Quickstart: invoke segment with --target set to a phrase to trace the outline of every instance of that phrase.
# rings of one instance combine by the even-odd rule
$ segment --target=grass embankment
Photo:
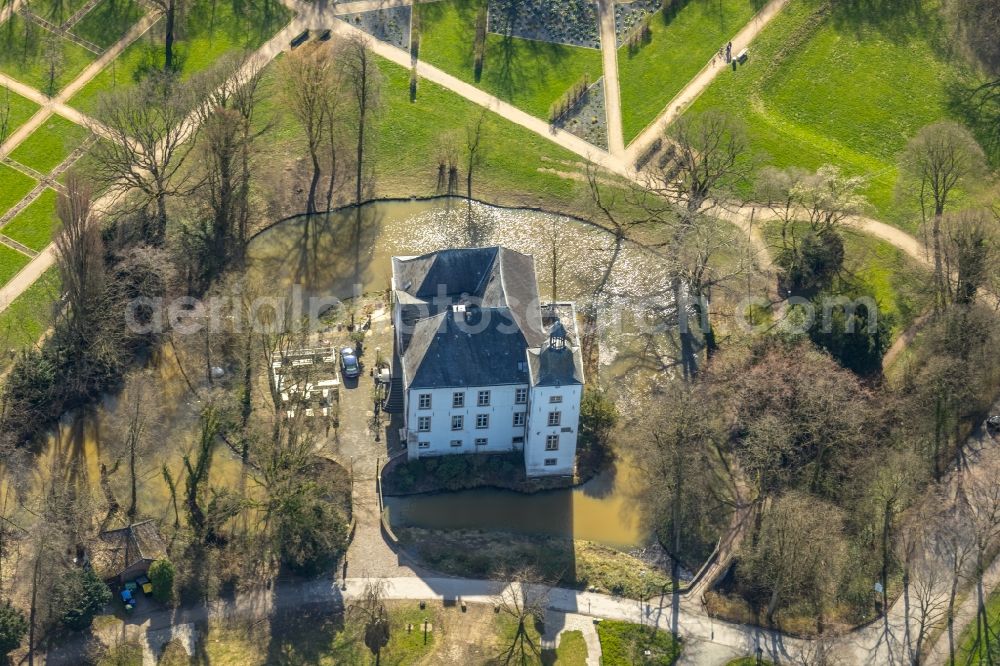
[[[240,6],[238,13],[230,3],[212,3],[201,0],[186,8],[185,31],[179,34],[175,46],[175,65],[183,80],[215,63],[224,54],[233,50],[257,48],[285,25],[291,13],[280,5],[264,0]],[[131,86],[147,72],[162,69],[164,56],[163,39],[163,18],[130,46],[69,101],[74,107],[86,113],[94,113],[100,95],[118,88]]]
[[[36,181],[30,177],[5,164],[0,164],[0,215],[5,214],[35,187]]]
[[[9,155],[13,160],[42,174],[47,174],[60,164],[89,137],[89,130],[60,116],[52,115]]]
[[[977,629],[975,619],[963,630],[958,642],[958,651],[955,663],[973,665],[992,663],[996,663],[998,655],[998,641],[997,636],[1000,631],[1000,589],[995,589],[988,597],[986,603],[986,611],[989,623],[988,629],[991,636],[991,643],[993,647],[992,661],[988,660],[985,647],[977,637]]]
[[[87,0],[32,0],[30,3],[31,10],[37,15],[53,23],[60,24],[64,21],[69,18],[86,4]]]
[[[36,24],[26,20],[16,13],[0,26],[0,70],[14,78],[48,95],[53,96],[80,73],[97,56],[65,38],[55,36]]]
[[[0,349],[8,350],[21,348],[34,344],[49,327],[52,321],[54,303],[58,300],[61,290],[60,276],[57,268],[51,267],[35,283],[19,296],[5,309],[0,314]],[[0,363],[0,369],[6,369],[8,360],[6,356]],[[0,247],[0,251],[7,248]]]
[[[813,169],[827,163],[840,166],[848,173],[869,178],[866,194],[881,217],[911,232],[916,228],[910,216],[894,202],[893,191],[897,176],[896,159],[908,140],[924,125],[949,117],[955,91],[973,83],[961,64],[943,50],[948,31],[933,0],[922,3],[884,3],[878,10],[856,9],[849,3],[828,3],[818,0],[791,2],[754,42],[749,62],[734,72],[724,71],[692,107],[694,113],[717,107],[742,118],[747,124],[752,150],[780,168],[793,165]]]
[[[883,316],[889,317],[891,335],[893,340],[910,326],[931,304],[931,296],[928,290],[928,269],[905,252],[886,242],[856,231],[846,230],[843,234],[845,252],[844,279],[849,283],[857,285],[861,291],[873,295]],[[777,255],[780,244],[780,223],[770,223],[765,228],[765,238],[772,248],[772,254]],[[804,224],[799,234],[804,233]]]
[[[6,87],[0,84],[0,105],[8,109],[7,124],[7,136],[0,136],[0,144],[36,113],[40,107],[32,101],[18,95]],[[0,25],[0,36],[4,28]]]
[[[476,530],[430,530],[419,528],[398,527],[393,529],[403,545],[429,568],[452,575],[476,578],[487,578],[501,571],[515,570],[526,564],[534,566],[543,580],[550,581],[559,586],[580,589],[594,587],[603,592],[631,598],[640,598],[671,589],[669,577],[638,558],[613,548],[586,541],[555,537],[531,536],[502,532],[488,532]]]
[[[586,643],[582,631],[574,630],[560,633],[557,649],[553,651],[542,651],[542,665],[547,666],[586,666],[588,653]]]
[[[476,81],[474,66],[475,18],[485,0],[445,0],[416,6],[422,24],[419,58],[462,80],[473,84],[491,94],[535,116],[548,120],[550,105],[557,100],[585,73],[592,83],[603,75],[602,57],[599,50],[490,34],[487,35],[481,78]]]
[[[208,627],[199,627],[199,638],[194,658],[189,658],[180,646],[169,646],[160,662],[161,666],[188,666],[210,662],[214,666],[263,666],[267,664],[309,664],[315,666],[331,666],[345,664],[368,666],[376,661],[364,644],[360,625],[337,610],[320,607],[305,607],[290,613],[279,613],[269,618],[222,623],[213,621]],[[444,605],[439,601],[429,601],[422,610],[416,602],[390,601],[386,603],[390,621],[390,641],[381,653],[380,662],[385,666],[493,663],[508,627],[503,621],[505,616],[494,614],[492,606],[470,604],[464,613],[456,604]],[[558,661],[559,666],[583,666],[584,662]],[[424,636],[424,620],[428,622],[426,642]]]
[[[666,106],[706,64],[720,48],[726,44],[755,13],[755,2],[751,0],[692,0],[673,12],[661,10],[652,15],[649,20],[651,38],[640,49],[634,50],[625,45],[618,49],[618,59],[623,131],[626,145],[635,139],[641,131],[661,113]]]
[[[646,626],[619,621],[604,620],[596,626],[601,645],[603,666],[631,666],[636,663],[652,666],[668,666],[675,663],[680,655],[682,646],[681,641],[669,633]]]
[[[420,80],[416,101],[409,100],[409,74],[407,70],[384,59],[376,58],[384,79],[382,86],[382,106],[374,141],[375,197],[418,197],[444,193],[437,189],[438,159],[445,144],[455,145],[461,155],[466,126],[476,122],[482,112],[481,107],[434,83]],[[570,212],[579,210],[583,161],[572,153],[494,113],[487,112],[483,124],[484,163],[476,169],[473,185],[474,197],[506,205],[538,206]],[[268,154],[266,160],[276,168],[289,164],[307,154],[302,137],[302,131],[290,113],[284,112],[277,63],[272,63],[266,76],[265,102],[260,111],[260,118],[276,120],[273,129],[266,137]],[[338,203],[349,203],[354,182],[342,182],[343,192]],[[464,193],[465,169],[461,169],[461,193]],[[300,208],[305,208],[303,195]]]
[[[4,284],[17,274],[31,260],[27,256],[5,245],[0,245],[0,285]]]
[[[105,49],[110,47],[123,37],[128,30],[133,25],[144,15],[143,7],[134,0],[102,0],[92,9],[72,28],[72,32],[78,36]]]
[[[46,188],[37,199],[30,204],[9,222],[0,229],[0,233],[36,251],[41,251],[50,243],[59,223],[56,213],[56,192],[50,188]]]

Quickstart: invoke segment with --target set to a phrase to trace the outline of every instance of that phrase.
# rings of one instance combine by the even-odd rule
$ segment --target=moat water
[[[298,284],[307,296],[333,293],[343,297],[388,289],[392,255],[417,255],[448,247],[500,245],[534,256],[541,298],[555,298],[587,303],[600,299],[603,315],[615,322],[600,333],[599,378],[587,378],[611,390],[622,407],[641,403],[648,378],[628,360],[635,345],[629,340],[628,322],[637,303],[661,300],[669,288],[656,253],[628,243],[616,250],[614,237],[605,230],[569,217],[530,210],[501,208],[454,199],[428,201],[386,202],[318,218],[288,220],[261,234],[252,245],[252,268],[261,281],[288,289]],[[621,451],[616,465],[577,488],[526,494],[494,489],[481,489],[385,499],[392,525],[439,529],[481,529],[578,538],[621,547],[644,545],[651,535],[640,514],[638,498],[644,484],[627,451]]]
[[[337,213],[281,222],[256,237],[249,249],[248,281],[263,295],[283,295],[295,284],[307,295],[345,297],[387,290],[390,278],[390,256],[415,255],[447,247],[499,244],[534,256],[542,299],[553,297],[553,258],[556,264],[555,297],[588,304],[597,291],[608,312],[666,292],[655,253],[626,244],[616,252],[610,233],[569,217],[527,210],[500,208],[453,199],[416,202],[383,202]],[[615,466],[577,488],[526,495],[491,489],[388,499],[393,524],[445,529],[477,528],[571,537],[626,547],[646,543],[650,535],[639,515],[637,497],[643,485],[626,449]],[[197,437],[198,401],[191,396],[167,346],[150,372],[157,391],[147,396],[164,405],[155,441],[144,458],[140,476],[139,515],[173,523],[174,512],[162,470],[165,465],[180,475],[181,458],[191,450]],[[127,394],[106,400],[89,413],[66,418],[36,459],[35,476],[19,492],[36,497],[53,475],[65,474],[91,489],[94,500],[101,502],[100,466],[115,463],[107,449],[108,427],[104,425],[127,398]],[[612,391],[621,408],[635,411],[647,398],[651,373],[640,368],[626,325],[620,321],[600,334],[599,376],[586,379]],[[232,487],[241,476],[239,460],[221,447],[213,464],[212,485]],[[108,477],[120,502],[127,498],[126,474],[118,469]],[[11,496],[0,464],[0,501]]]

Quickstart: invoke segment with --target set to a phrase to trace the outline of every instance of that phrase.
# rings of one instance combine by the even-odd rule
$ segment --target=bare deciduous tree
[[[195,128],[186,121],[192,105],[188,88],[168,76],[153,76],[136,86],[126,88],[102,98],[95,115],[110,136],[96,145],[96,176],[104,185],[140,193],[140,208],[146,212],[146,220],[141,231],[143,239],[153,245],[161,245],[165,239],[168,218],[167,197],[184,192],[185,182],[181,169],[194,144],[191,134]]]
[[[541,655],[541,644],[531,630],[531,624],[543,622],[545,609],[548,605],[549,587],[540,583],[537,574],[528,567],[508,575],[501,576],[502,580],[510,582],[500,583],[493,597],[495,609],[514,625],[514,631],[504,637],[497,659],[499,663],[506,665],[523,665],[537,662]]]
[[[947,292],[941,232],[942,220],[955,191],[971,178],[985,169],[985,158],[982,150],[972,135],[962,125],[949,121],[942,121],[924,127],[910,140],[900,158],[900,169],[902,177],[899,183],[899,194],[915,199],[919,207],[924,228],[930,223],[930,250],[934,261],[935,305],[939,309],[945,305]]]
[[[484,150],[485,146],[484,123],[487,111],[483,109],[476,120],[467,125],[465,134],[466,160],[467,197],[471,206],[472,197],[473,171],[485,161]]]
[[[105,293],[106,271],[104,261],[104,249],[99,224],[91,210],[91,197],[89,188],[75,176],[71,175],[65,191],[57,198],[57,212],[62,226],[54,241],[58,265],[68,307],[66,314],[71,341],[76,349],[82,349],[92,343]]]
[[[282,62],[284,97],[304,132],[311,161],[312,174],[306,204],[306,212],[311,215],[317,212],[316,199],[322,171],[324,146],[329,142],[331,152],[330,183],[328,199],[332,199],[336,166],[335,139],[332,129],[338,120],[337,115],[343,80],[343,64],[337,62],[345,55],[341,52],[335,53],[330,45],[325,43],[307,44],[293,52]]]
[[[653,172],[654,188],[674,198],[681,198],[689,215],[700,211],[714,190],[726,181],[735,181],[745,176],[750,168],[746,158],[747,140],[744,128],[736,118],[722,111],[712,110],[697,114],[685,114],[673,125],[668,133],[668,139],[675,145],[677,170],[670,163]]]
[[[380,664],[381,652],[390,641],[390,623],[388,613],[385,606],[385,584],[378,580],[366,580],[363,592],[358,601],[351,605],[349,612],[357,617],[360,621],[363,633],[363,642],[375,658],[376,666]]]
[[[843,513],[835,507],[803,493],[790,492],[775,500],[764,515],[759,532],[754,539],[746,539],[739,564],[740,570],[746,581],[762,590],[769,598],[765,612],[768,621],[773,624],[775,611],[781,606],[797,599],[810,603],[817,612],[821,626],[825,608],[833,598],[845,557],[846,546],[843,536]]]
[[[360,204],[364,195],[366,152],[369,144],[374,138],[374,119],[381,105],[382,75],[369,48],[368,38],[361,36],[352,36],[345,44],[343,55],[344,74],[349,93],[353,97],[356,126],[355,185],[355,204]]]
[[[972,304],[981,290],[991,288],[1000,274],[997,267],[997,247],[996,220],[989,210],[965,210],[945,216],[942,222],[944,269],[948,302],[963,305]]]

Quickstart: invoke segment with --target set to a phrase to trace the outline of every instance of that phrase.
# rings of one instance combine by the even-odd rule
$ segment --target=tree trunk
[[[934,260],[934,275],[936,296],[935,297],[935,308],[939,313],[945,305],[945,291],[943,261],[941,243],[941,231],[940,226],[942,213],[936,213],[933,220],[932,237]]]
[[[315,147],[310,147],[310,155],[312,163],[312,174],[307,201],[307,214],[311,216],[316,213],[316,195],[321,176],[321,166],[319,160],[318,153]]]
[[[169,0],[166,10],[165,29],[165,52],[164,71],[169,73],[173,70],[174,64],[173,51],[176,7],[176,0]]]
[[[137,483],[136,460],[136,443],[134,438],[130,438],[129,455],[130,493],[130,502],[127,514],[130,524],[134,523],[137,512]]]
[[[36,557],[33,568],[31,597],[29,615],[29,629],[28,662],[29,666],[34,666],[34,659],[36,640],[37,610],[37,594],[40,575],[41,554],[36,554]]]
[[[948,664],[955,664],[955,640],[954,631],[955,607],[957,596],[959,577],[958,571],[954,571],[953,574],[947,609],[947,629],[948,637],[949,659]]]
[[[882,612],[885,616],[887,612],[887,594],[888,574],[890,554],[889,552],[892,515],[892,502],[886,502],[884,508],[882,532],[881,539],[882,561],[881,571],[882,599]]]
[[[363,165],[364,145],[366,114],[365,110],[366,100],[366,92],[362,92],[361,101],[359,105],[360,114],[359,118],[358,135],[356,155],[356,193],[355,202],[357,206],[361,204],[363,189]],[[360,85],[365,86],[364,82]]]

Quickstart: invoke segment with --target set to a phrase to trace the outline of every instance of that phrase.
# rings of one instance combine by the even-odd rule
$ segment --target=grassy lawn
[[[87,0],[32,0],[30,4],[32,11],[37,15],[53,23],[60,24],[71,16],[78,10],[85,5]]]
[[[734,659],[728,662],[725,666],[773,666],[773,662],[763,659],[758,660],[756,657],[742,657],[740,658]]]
[[[4,245],[0,245],[0,284],[5,284],[25,266],[30,261],[28,257]]]
[[[36,183],[33,179],[7,165],[0,164],[0,215],[4,214],[32,190]]]
[[[578,630],[562,632],[556,651],[544,651],[542,655],[542,663],[546,666],[586,666],[588,653],[586,643],[582,632]]]
[[[681,652],[681,642],[670,633],[635,624],[619,621],[603,620],[597,627],[602,653],[602,665],[607,666],[631,666],[637,664],[665,666],[675,663]],[[646,656],[644,652],[648,650],[651,654]]]
[[[36,24],[27,22],[19,15],[15,14],[0,26],[0,70],[18,80],[42,92],[51,96],[76,77],[95,57],[92,53],[63,38],[55,37]],[[49,68],[54,62],[54,69]]]
[[[383,74],[382,97],[383,107],[375,137],[376,197],[430,196],[436,193],[438,157],[445,136],[463,136],[466,126],[476,121],[481,113],[480,107],[431,82],[420,81],[416,102],[409,102],[409,75],[408,70],[378,57],[377,61]],[[474,197],[509,205],[529,205],[577,210],[581,183],[546,170],[572,171],[578,168],[579,158],[543,138],[492,113],[488,113],[484,123],[485,163],[475,172]],[[285,112],[275,62],[270,67],[265,79],[266,93],[257,117],[275,120],[273,130],[266,135],[268,155],[264,160],[278,170],[305,153],[301,130],[291,114]]]
[[[27,121],[38,111],[39,106],[33,102],[20,96],[3,86],[0,86],[0,107],[9,108],[9,114],[7,122],[7,136],[0,135],[0,143]]]
[[[35,343],[48,328],[52,320],[54,302],[58,300],[61,289],[59,273],[57,267],[51,267],[42,276],[0,313],[0,339],[4,349],[18,349]]]
[[[548,119],[550,105],[558,99],[585,73],[595,82],[602,74],[602,54],[597,50],[516,38],[507,38],[493,34],[488,35],[482,75],[479,81],[475,81],[474,62],[475,18],[483,0],[445,0],[418,6],[422,28],[420,44],[420,59],[480,88],[538,117]]]
[[[673,16],[661,10],[650,18],[651,40],[635,53],[629,51],[628,45],[620,47],[618,54],[623,130],[626,144],[632,141],[706,64],[721,46],[725,45],[755,13],[755,2],[751,0],[692,0]]]
[[[232,3],[217,3],[213,4],[203,0],[186,9],[186,30],[175,44],[176,63],[184,79],[207,68],[227,52],[240,49],[253,49],[259,46],[285,25],[290,17],[290,12],[269,0],[262,0],[242,6],[239,13],[234,12]],[[146,72],[163,68],[162,18],[151,30],[132,44],[107,67],[74,96],[70,102],[76,108],[87,113],[93,113],[101,94],[123,86],[131,86]]]
[[[89,130],[58,115],[51,115],[44,124],[35,131],[11,153],[10,158],[43,174],[47,174],[60,164],[77,148],[84,142],[89,134]]]
[[[367,666],[376,661],[364,644],[362,629],[349,619],[345,627],[344,617],[339,613],[305,609],[292,616],[280,616],[269,622],[227,625],[213,623],[209,627],[205,639],[199,642],[195,661],[171,657],[170,664],[210,663],[216,666],[255,666],[267,664],[286,664],[322,666],[352,665]],[[390,641],[381,654],[381,663],[386,666],[425,663],[441,663],[432,657],[438,651],[446,630],[443,626],[445,613],[439,605],[421,610],[416,602],[387,602],[390,620]],[[425,643],[422,629],[424,619],[428,620],[428,635]]]
[[[986,600],[986,610],[989,621],[989,630],[992,636],[991,643],[993,647],[992,661],[988,661],[985,647],[977,642],[976,629],[976,624],[974,619],[962,632],[958,640],[958,649],[956,657],[956,664],[976,665],[996,662],[998,655],[996,634],[1000,628],[1000,589],[995,589]]]
[[[133,0],[102,0],[73,27],[72,32],[82,38],[104,48],[108,48],[117,42],[127,31],[134,24],[143,16],[144,12],[141,5]]]
[[[923,9],[909,15],[889,4],[883,5],[885,15],[854,16],[845,3],[824,11],[816,0],[791,3],[754,42],[750,61],[736,72],[724,72],[692,107],[695,112],[719,107],[742,117],[748,127],[752,150],[778,166],[796,165],[813,169],[825,163],[836,164],[852,175],[864,175],[870,179],[866,193],[880,216],[912,232],[916,224],[893,202],[896,157],[910,137],[925,125],[948,116],[953,86],[970,83],[964,72],[936,48],[945,32],[934,0],[923,3]]]
[[[0,229],[0,233],[36,251],[40,251],[51,242],[52,237],[59,225],[58,219],[56,215],[56,203],[57,193],[53,190],[47,187],[36,200]]]

